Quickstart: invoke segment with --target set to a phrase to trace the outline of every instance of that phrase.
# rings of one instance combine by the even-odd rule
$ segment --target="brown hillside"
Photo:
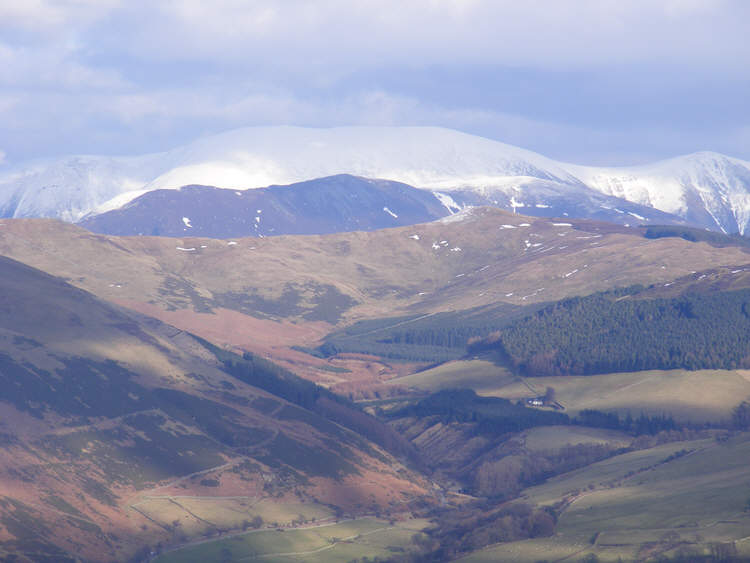
[[[717,248],[676,238],[645,239],[639,230],[590,221],[530,218],[490,208],[476,208],[442,221],[402,228],[318,236],[292,236],[239,239],[235,241],[190,238],[114,237],[95,235],[77,227],[50,220],[0,220],[0,253],[60,276],[106,300],[121,303],[220,342],[269,354],[293,363],[308,376],[322,362],[288,350],[290,344],[309,345],[336,325],[363,318],[462,309],[501,301],[521,305],[634,284],[663,284],[708,268],[750,263],[747,251],[738,247]]]
[[[112,306],[58,279],[7,258],[0,258],[0,442],[0,558],[9,553],[30,560],[66,561],[78,556],[92,561],[126,560],[150,546],[182,543],[195,537],[243,527],[256,516],[281,524],[331,516],[334,505],[347,514],[402,512],[411,500],[425,496],[426,481],[375,444],[329,420],[228,375],[211,352],[185,332]],[[320,405],[337,420],[359,424],[345,405]]]

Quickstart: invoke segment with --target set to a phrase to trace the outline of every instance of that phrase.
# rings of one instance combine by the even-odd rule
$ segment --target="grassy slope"
[[[229,246],[227,241],[191,238],[109,237],[94,235],[76,227],[48,220],[3,220],[0,235],[1,252],[71,280],[77,285],[106,298],[153,303],[164,309],[176,308],[203,311],[223,307],[267,317],[336,320],[340,313],[347,319],[391,315],[400,310],[429,311],[465,308],[503,301],[517,305],[553,300],[617,286],[666,282],[695,270],[750,262],[747,252],[739,247],[714,248],[706,244],[669,238],[652,240],[642,238],[639,231],[586,221],[572,220],[575,227],[555,226],[551,220],[519,216],[492,209],[478,209],[461,221],[439,222],[367,233],[350,233],[325,236],[250,238]],[[350,311],[346,298],[358,302]]]
[[[469,387],[482,395],[516,399],[543,394],[548,386],[554,387],[557,400],[571,416],[584,409],[593,409],[618,412],[624,416],[629,410],[634,417],[641,412],[655,415],[669,413],[679,420],[697,422],[727,420],[735,406],[743,400],[750,398],[750,374],[746,370],[652,371],[585,376],[524,378],[511,375],[503,368],[485,360],[467,360],[447,363],[427,371],[392,380],[393,383],[411,386],[428,392],[451,387]]]
[[[750,555],[750,546],[745,540],[750,534],[750,516],[744,509],[749,492],[747,485],[750,474],[746,464],[750,451],[750,434],[741,434],[720,445],[712,440],[673,443],[618,456],[553,479],[544,484],[524,491],[528,501],[541,504],[553,504],[567,497],[569,502],[559,519],[554,537],[495,546],[462,559],[467,562],[494,561],[534,561],[545,559],[577,558],[592,553],[609,562],[621,557],[627,562],[645,554],[669,553],[678,546],[702,550],[712,542],[735,542],[740,554]],[[669,456],[680,450],[689,450],[689,454],[668,461]],[[677,534],[669,541],[664,535],[670,532]]]

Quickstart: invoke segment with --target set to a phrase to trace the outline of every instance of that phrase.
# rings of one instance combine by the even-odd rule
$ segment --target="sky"
[[[750,161],[750,2],[739,0],[212,0],[140,1],[136,0],[0,0],[0,167],[31,159],[76,154],[132,155],[167,150],[208,134],[251,125],[296,125],[318,127],[349,125],[431,125],[447,127],[509,143],[569,162],[603,165],[636,164],[700,150],[713,150]]]

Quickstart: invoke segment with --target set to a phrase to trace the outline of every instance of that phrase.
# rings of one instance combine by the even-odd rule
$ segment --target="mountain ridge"
[[[277,184],[288,184],[342,173],[397,181],[433,191],[471,190],[490,198],[495,194],[514,202],[525,204],[524,198],[539,193],[539,183],[564,192],[585,190],[619,197],[676,215],[699,226],[730,232],[745,232],[750,218],[750,162],[705,151],[646,165],[625,167],[590,167],[558,162],[537,153],[488,139],[438,127],[344,127],[320,129],[287,126],[242,128],[206,137],[166,152],[133,157],[69,157],[19,165],[0,174],[0,215],[11,217],[50,216],[74,222],[91,212],[98,213],[117,208],[148,191],[197,184],[242,190]]]
[[[124,236],[145,235],[180,237],[188,235],[218,238],[312,234],[329,234],[339,232],[368,231],[423,223],[446,217],[464,209],[482,206],[516,209],[533,216],[588,218],[629,226],[633,222],[648,224],[681,225],[686,222],[678,217],[615,197],[596,193],[586,188],[573,187],[566,193],[548,181],[536,181],[534,197],[528,194],[524,203],[500,194],[485,194],[469,189],[446,192],[423,190],[404,183],[339,174],[332,176],[281,186],[277,185],[240,191],[209,186],[186,186],[176,189],[158,189],[144,193],[118,209],[85,216],[78,224],[96,233]]]

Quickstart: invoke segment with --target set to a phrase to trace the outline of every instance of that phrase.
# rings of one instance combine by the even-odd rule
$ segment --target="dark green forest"
[[[644,236],[651,239],[670,237],[677,237],[692,242],[705,242],[715,246],[739,246],[746,247],[750,246],[750,239],[737,233],[733,234],[726,234],[693,227],[670,225],[656,225],[648,227],[645,231]]]
[[[532,376],[583,375],[656,369],[733,369],[750,367],[750,289],[687,295],[669,299],[638,299],[637,288],[627,292],[622,291],[602,293],[560,301],[506,327],[472,346],[472,351],[490,348],[502,352],[512,367],[522,374]]]
[[[417,315],[360,321],[328,335],[323,344],[316,349],[304,351],[320,357],[329,357],[341,353],[360,353],[398,360],[425,362],[443,362],[465,356],[467,344],[471,339],[481,337],[500,329],[538,309],[539,305],[522,307],[504,303],[498,303],[488,307],[426,315]]]

